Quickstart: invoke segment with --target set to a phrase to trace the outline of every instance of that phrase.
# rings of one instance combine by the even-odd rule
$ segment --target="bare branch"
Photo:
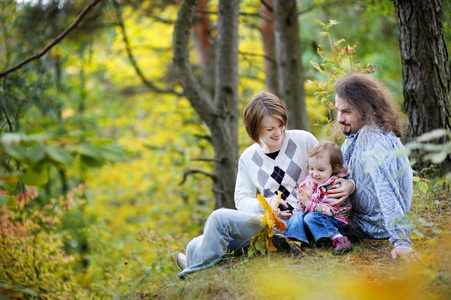
[[[94,0],[86,6],[78,16],[75,21],[60,34],[48,45],[42,50],[36,54],[24,60],[15,66],[8,69],[0,73],[0,78],[1,78],[12,72],[17,70],[28,63],[36,59],[38,59],[48,52],[52,48],[68,35],[73,29],[77,27],[77,26],[88,12],[97,4],[102,0]]]
[[[208,141],[211,145],[212,143],[212,139],[211,135],[201,135],[195,134],[194,136],[200,139],[204,139]]]
[[[186,181],[186,180],[189,175],[200,174],[210,177],[214,182],[216,179],[216,177],[212,174],[199,170],[188,170],[184,172],[183,180],[179,183],[179,185],[183,185]]]
[[[247,56],[262,57],[266,60],[270,61],[274,63],[276,62],[274,58],[264,55],[255,53],[248,52],[244,52],[240,51],[239,54],[245,56]]]
[[[263,0],[260,1],[265,8],[272,13],[273,11],[273,9],[271,5],[265,1]]]
[[[204,158],[198,158],[196,159],[191,159],[191,161],[197,161],[212,162],[221,162],[223,161],[218,159]]]
[[[300,11],[297,12],[297,14],[298,16],[309,12],[316,8],[317,7],[319,6],[317,5],[313,5],[308,8],[304,10]]]
[[[169,94],[175,94],[182,97],[182,93],[177,93],[174,89],[161,89],[156,86],[150,81],[147,79],[141,70],[138,65],[131,49],[128,37],[126,33],[125,27],[123,21],[122,14],[119,5],[116,0],[113,1],[116,13],[117,19],[118,24],[121,29],[124,44],[125,44],[127,54],[137,74],[140,78],[143,83],[152,91],[156,93]]]

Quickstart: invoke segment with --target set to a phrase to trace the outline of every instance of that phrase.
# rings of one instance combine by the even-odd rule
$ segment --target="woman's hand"
[[[327,195],[328,198],[335,200],[331,205],[336,206],[343,204],[343,202],[347,201],[348,196],[353,192],[354,188],[354,183],[351,181],[346,179],[340,178],[338,178],[334,180],[334,185],[336,185],[328,190]],[[337,182],[341,184],[341,186],[337,185]]]
[[[275,211],[278,218],[282,218],[286,219],[291,217],[292,215],[291,211],[287,210],[282,211],[278,208],[276,208],[277,210]],[[288,208],[288,204],[284,200],[280,199],[279,201],[279,205],[281,205],[287,208]]]

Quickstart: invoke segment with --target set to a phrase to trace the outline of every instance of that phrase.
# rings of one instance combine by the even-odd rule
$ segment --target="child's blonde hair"
[[[332,142],[326,141],[322,141],[324,142],[320,142],[313,147],[311,149],[309,153],[309,157],[317,157],[315,156],[324,157],[328,157],[331,167],[332,165],[332,170],[333,174],[346,173],[347,169],[343,166],[344,162],[343,155],[340,148],[336,144]]]

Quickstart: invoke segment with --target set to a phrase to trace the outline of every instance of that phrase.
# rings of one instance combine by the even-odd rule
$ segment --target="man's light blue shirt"
[[[413,191],[412,170],[406,154],[399,155],[395,153],[404,148],[399,138],[395,136],[393,132],[384,133],[377,126],[364,126],[355,134],[349,135],[342,146],[345,163],[355,184],[355,191],[349,196],[352,207],[350,218],[351,228],[357,227],[371,238],[379,239],[388,238],[395,248],[407,248],[412,245],[409,237],[410,231],[407,227],[407,221],[403,217],[410,208]]]

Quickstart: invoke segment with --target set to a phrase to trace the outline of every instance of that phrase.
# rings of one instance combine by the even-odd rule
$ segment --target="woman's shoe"
[[[186,257],[187,256],[181,253],[179,253],[177,255],[177,260],[176,258],[177,265],[181,268],[179,269],[184,270],[187,266]]]

